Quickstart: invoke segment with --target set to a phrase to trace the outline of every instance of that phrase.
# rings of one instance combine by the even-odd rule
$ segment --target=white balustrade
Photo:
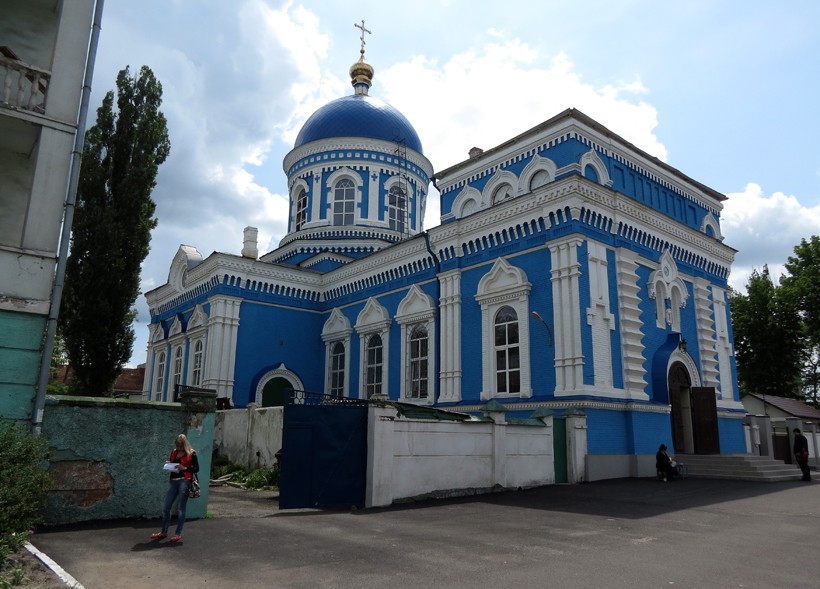
[[[23,62],[0,55],[0,75],[3,79],[2,90],[2,96],[0,100],[0,106],[29,111],[43,114],[45,110],[45,101],[51,72],[27,64]]]

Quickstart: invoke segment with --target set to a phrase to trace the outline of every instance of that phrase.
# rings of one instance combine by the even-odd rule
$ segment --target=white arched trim
[[[435,401],[434,388],[436,370],[435,305],[432,298],[421,290],[417,285],[413,285],[400,303],[395,317],[401,328],[401,343],[400,398],[406,402],[422,404],[431,404]],[[413,331],[420,324],[426,329],[427,337],[427,366],[426,383],[427,397],[419,396],[414,397],[412,392],[411,347],[411,339]]]
[[[675,262],[670,252],[666,250],[661,257],[658,269],[649,276],[649,297],[655,299],[656,304],[657,326],[664,330],[668,324],[675,331],[680,331],[680,309],[685,308],[688,298],[688,291],[684,282],[680,276]],[[668,307],[666,301],[670,301]]]
[[[382,355],[381,390],[383,395],[389,395],[389,338],[391,320],[387,311],[375,298],[371,297],[367,301],[364,307],[357,317],[355,328],[359,336],[360,343],[359,348],[360,368],[359,381],[360,385],[359,398],[367,398],[366,388],[367,384],[367,343],[373,335],[379,335],[382,343]]]
[[[557,169],[556,164],[550,159],[541,157],[536,155],[532,159],[523,170],[520,175],[517,190],[517,194],[524,194],[532,191],[535,187],[532,186],[533,179],[538,172],[545,172],[547,177],[547,182],[554,181]]]
[[[502,258],[498,258],[488,273],[480,280],[475,298],[481,307],[482,327],[482,390],[479,397],[483,400],[501,397],[532,397],[530,367],[529,314],[529,293],[532,287],[523,270],[512,265]],[[520,381],[517,393],[499,392],[496,378],[498,370],[495,349],[495,316],[503,306],[509,306],[515,311],[518,324]]]
[[[197,304],[188,322],[187,331],[192,331],[194,329],[207,326],[208,320],[208,316],[205,312],[201,304]]]
[[[333,348],[338,342],[344,347],[343,386],[343,396],[349,396],[349,386],[351,346],[351,340],[352,328],[349,321],[338,308],[334,308],[324,325],[321,336],[325,344],[325,383],[324,394],[331,395],[331,386],[333,363]]]
[[[707,228],[711,229],[713,237],[721,241],[723,241],[724,238],[721,232],[719,224],[716,218],[710,213],[704,217],[700,229],[703,233],[707,233]]]
[[[466,186],[455,199],[451,210],[456,219],[465,217],[486,207],[481,194],[478,190],[471,186]]]
[[[590,151],[582,155],[580,160],[581,174],[584,175],[584,171],[588,165],[593,167],[597,174],[599,183],[604,186],[611,187],[613,183],[609,176],[608,171],[604,163],[594,150],[590,150]]]
[[[496,204],[496,202],[501,202],[505,197],[501,190],[503,190],[504,185],[508,186],[507,193],[509,197],[517,196],[518,177],[511,172],[504,170],[498,170],[487,183],[482,191],[482,201],[486,203]]]
[[[667,378],[667,382],[670,369],[675,362],[681,362],[685,367],[691,379],[691,387],[701,387],[701,380],[697,365],[692,357],[686,352],[682,351],[678,348],[673,351],[669,358],[666,370]]]
[[[338,169],[328,176],[326,183],[327,187],[332,188],[340,180],[344,178],[350,179],[359,190],[363,187],[363,180],[360,174],[353,170],[347,167],[343,167]]]
[[[304,386],[300,378],[293,372],[286,367],[283,362],[277,368],[266,373],[260,380],[256,388],[255,403],[261,407],[262,403],[262,396],[264,388],[268,383],[277,378],[283,378],[288,381],[294,390],[304,390]]]
[[[203,260],[202,256],[196,248],[181,244],[173,259],[169,269],[168,284],[173,287],[176,292],[182,292],[185,286],[185,278],[188,271],[200,264]]]

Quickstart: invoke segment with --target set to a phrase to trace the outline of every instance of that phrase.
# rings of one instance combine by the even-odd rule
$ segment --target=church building
[[[259,255],[255,228],[246,228],[241,256],[215,252],[205,257],[194,247],[182,245],[174,257],[166,283],[146,294],[151,316],[144,394],[151,400],[173,400],[174,384],[211,388],[233,407],[281,405],[287,388],[362,399],[379,398],[470,413],[495,400],[512,416],[527,417],[537,411],[582,412],[587,416],[588,480],[627,475],[636,456],[653,455],[662,441],[681,453],[745,453],[726,283],[735,251],[723,243],[719,222],[724,196],[641,150],[574,108],[567,110],[489,150],[471,149],[467,160],[436,173],[412,124],[396,109],[369,94],[374,71],[363,55],[350,69],[354,92],[320,108],[307,120],[283,163],[290,197],[288,232],[275,250]],[[441,224],[426,230],[421,226],[431,182],[440,195]]]

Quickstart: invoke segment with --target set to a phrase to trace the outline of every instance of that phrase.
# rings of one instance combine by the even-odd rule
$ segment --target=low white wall
[[[214,441],[214,445],[220,455],[226,456],[233,462],[239,463],[248,469],[265,468],[272,467],[275,462],[275,453],[282,447],[283,407],[269,407],[263,408],[249,407],[244,409],[236,409],[217,411]]]
[[[389,505],[395,501],[435,493],[460,494],[490,489],[496,486],[507,488],[528,487],[554,483],[553,431],[551,417],[545,418],[542,426],[505,424],[501,415],[499,422],[453,422],[429,420],[412,420],[397,418],[395,409],[370,407],[368,422],[368,468],[366,502],[367,507]]]

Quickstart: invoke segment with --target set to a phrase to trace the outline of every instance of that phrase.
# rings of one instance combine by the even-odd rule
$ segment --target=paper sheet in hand
[[[163,469],[165,471],[176,472],[178,467],[178,464],[174,463],[168,463],[164,464]]]

